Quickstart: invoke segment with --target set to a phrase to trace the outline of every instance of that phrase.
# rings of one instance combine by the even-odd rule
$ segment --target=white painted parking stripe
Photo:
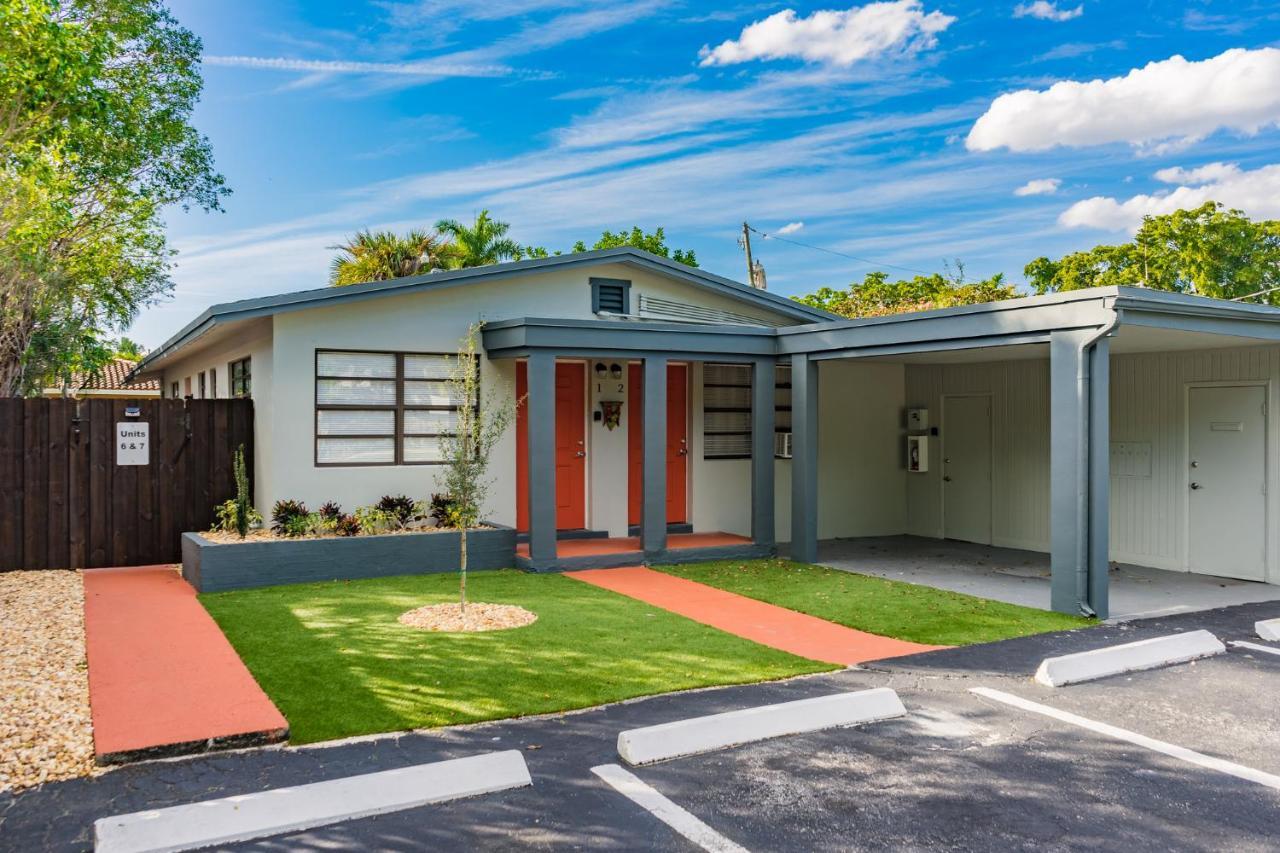
[[[619,754],[629,765],[641,765],[787,735],[801,734],[831,728],[850,726],[904,716],[907,711],[892,688],[874,688],[866,690],[824,696],[750,708],[623,731],[618,736],[617,747]]]
[[[95,822],[95,850],[99,853],[132,853],[190,850],[277,835],[430,804],[530,785],[531,779],[522,754],[516,749],[309,784],[100,819]]]
[[[1247,641],[1228,641],[1231,646],[1270,654],[1280,656],[1280,648],[1269,647]]]
[[[973,687],[970,692],[1020,709],[1039,714],[1185,761],[1189,763],[1272,788],[1280,791],[1280,776],[1257,770],[1104,723],[1092,720],[1011,694],[985,687]]]
[[[749,853],[746,849],[717,832],[705,823],[620,766],[611,764],[592,767],[592,772],[616,790],[652,814],[679,834],[709,853]]]

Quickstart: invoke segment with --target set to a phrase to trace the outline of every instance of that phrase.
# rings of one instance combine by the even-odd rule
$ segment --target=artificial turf
[[[484,633],[438,634],[401,626],[396,617],[422,605],[457,600],[457,575],[417,575],[204,594],[200,598],[255,677],[290,723],[292,742],[304,743],[362,734],[465,723],[574,709],[640,696],[690,688],[761,681],[837,668],[747,641],[643,603],[566,577],[504,570],[468,573],[469,600],[519,605],[536,613],[539,619],[528,627]]]
[[[1084,618],[1010,604],[920,585],[782,560],[768,559],[726,561],[670,566],[655,566],[657,570],[868,632],[921,643],[953,646],[994,641],[1043,632],[1076,628],[1096,623]]]

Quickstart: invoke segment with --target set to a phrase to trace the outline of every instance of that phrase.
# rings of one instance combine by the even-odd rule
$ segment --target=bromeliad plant
[[[506,387],[492,387],[482,401],[480,397],[480,371],[478,347],[480,324],[473,324],[462,342],[449,379],[451,397],[458,403],[456,433],[440,438],[444,465],[442,481],[447,497],[439,504],[450,525],[460,532],[460,609],[465,615],[467,567],[467,530],[476,526],[491,483],[487,478],[487,468],[491,451],[507,429],[515,415],[516,403]],[[433,496],[432,511],[435,517],[438,496]]]

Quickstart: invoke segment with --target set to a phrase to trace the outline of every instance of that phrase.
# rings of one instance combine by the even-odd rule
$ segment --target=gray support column
[[[527,364],[527,440],[528,478],[529,556],[533,569],[553,569],[557,557],[556,536],[556,457],[555,436],[556,414],[555,359],[551,354],[538,352],[529,356]]]
[[[663,356],[646,356],[643,361],[643,437],[641,543],[646,558],[659,558],[667,549],[667,359]]]
[[[752,388],[752,538],[754,543],[772,548],[775,544],[775,404],[776,369],[774,360],[758,360],[754,365]]]
[[[818,365],[805,354],[794,354],[791,361],[793,457],[792,462],[791,536],[790,559],[800,562],[814,562],[817,557],[817,537]]]
[[[1096,342],[1091,352],[1089,368],[1090,409],[1089,456],[1090,476],[1088,601],[1100,620],[1107,618],[1109,613],[1109,540],[1110,514],[1109,510],[1110,392],[1109,338],[1103,337]]]

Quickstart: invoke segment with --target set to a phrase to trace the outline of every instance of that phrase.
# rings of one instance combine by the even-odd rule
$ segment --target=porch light
[[[620,380],[622,377],[622,367],[617,363],[613,363],[610,367],[610,371],[611,377],[615,380]]]
[[[607,370],[605,364],[601,362],[597,362],[594,367],[594,371],[599,379],[604,379],[607,374]]]

